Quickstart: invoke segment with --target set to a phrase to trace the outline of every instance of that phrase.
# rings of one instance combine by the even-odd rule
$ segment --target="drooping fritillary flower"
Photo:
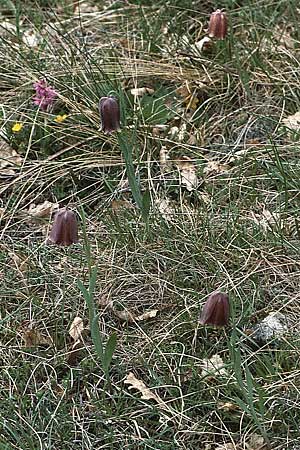
[[[226,37],[227,31],[227,27],[228,23],[226,14],[223,10],[218,9],[212,13],[210,17],[209,26],[208,33],[209,31],[209,36],[210,38],[223,39]]]
[[[76,216],[74,212],[66,208],[60,208],[55,215],[54,222],[51,230],[49,234],[48,240],[52,243],[57,245],[68,246],[74,243],[78,243],[78,226]]]
[[[224,326],[228,325],[230,308],[229,305],[229,299],[227,294],[220,292],[215,292],[210,295],[207,300],[203,307],[199,320],[202,325]]]
[[[110,96],[108,97],[102,97],[99,102],[99,108],[101,119],[102,127],[102,131],[109,134],[114,131],[120,130],[120,110],[118,102],[115,97]]]

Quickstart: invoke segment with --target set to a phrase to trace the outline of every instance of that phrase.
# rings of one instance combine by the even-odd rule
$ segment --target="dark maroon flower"
[[[228,324],[229,318],[229,311],[230,309],[229,304],[229,300],[228,295],[220,292],[215,292],[210,295],[207,300],[203,307],[199,320],[202,325],[224,326]]]
[[[61,208],[55,215],[54,222],[48,238],[49,242],[59,245],[68,246],[74,243],[78,243],[78,228],[76,216],[74,212],[65,208]]]
[[[118,102],[115,97],[110,96],[108,97],[102,97],[99,102],[99,109],[101,118],[102,126],[102,131],[108,134],[112,132],[120,129],[120,111]]]
[[[226,13],[219,9],[218,9],[210,15],[209,27],[208,31],[209,33],[209,37],[219,39],[223,39],[226,37],[227,31],[227,18]]]

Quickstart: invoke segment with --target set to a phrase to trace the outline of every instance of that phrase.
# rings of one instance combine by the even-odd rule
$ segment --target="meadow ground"
[[[1,117],[0,168],[0,337],[1,341],[0,414],[0,449],[42,450],[110,449],[299,450],[300,383],[299,209],[300,166],[299,162],[300,112],[299,56],[300,38],[298,0],[233,1],[171,0],[86,1],[56,0],[23,1],[0,0]],[[80,227],[80,243],[67,247],[44,244],[58,206],[76,210]],[[199,313],[209,295],[218,289],[229,294],[231,309],[230,324],[222,329],[199,325]],[[101,132],[98,99],[109,94],[118,98],[121,111],[121,131],[110,134]],[[266,342],[256,341],[254,327],[272,312],[283,314],[286,331]],[[227,10],[229,31],[225,40],[207,39],[208,16],[217,7]],[[57,95],[46,110],[33,103],[34,84],[45,80]]]

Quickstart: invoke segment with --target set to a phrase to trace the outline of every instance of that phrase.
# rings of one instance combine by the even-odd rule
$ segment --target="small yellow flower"
[[[18,122],[14,124],[12,128],[12,131],[15,133],[20,132],[22,130],[23,126],[23,124]]]
[[[53,120],[58,123],[61,123],[69,116],[66,114],[62,115],[57,115],[55,119]]]

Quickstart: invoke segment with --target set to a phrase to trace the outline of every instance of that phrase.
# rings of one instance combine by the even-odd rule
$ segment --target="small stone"
[[[271,312],[268,316],[264,318],[261,322],[254,326],[253,331],[252,338],[257,341],[263,343],[267,343],[272,340],[277,338],[281,338],[288,330],[287,318],[284,314],[277,312]]]

